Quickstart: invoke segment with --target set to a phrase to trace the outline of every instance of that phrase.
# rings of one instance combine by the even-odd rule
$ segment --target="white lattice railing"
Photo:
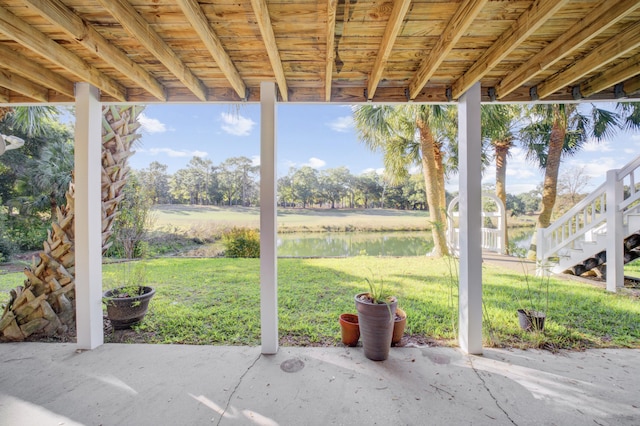
[[[499,253],[505,254],[507,249],[505,245],[506,237],[506,213],[505,208],[500,199],[492,193],[484,193],[483,197],[491,200],[494,204],[497,211],[482,211],[481,215],[484,221],[486,218],[495,218],[497,222],[495,228],[484,227],[484,222],[481,228],[481,233],[482,249]],[[459,197],[455,197],[450,203],[448,207],[448,212],[447,241],[450,248],[456,254],[459,249],[459,243],[460,233],[456,223],[459,216],[458,207]]]
[[[612,171],[607,174],[607,181],[600,186],[547,228],[538,230],[537,237],[537,261],[542,264],[547,264],[550,259],[564,256],[573,249],[581,249],[585,243],[595,242],[599,235],[605,235],[611,222],[614,222],[616,227],[620,227],[620,231],[616,233],[625,237],[638,230],[629,228],[629,217],[634,214],[638,214],[640,210],[640,192],[635,175],[640,173],[640,156],[621,169]]]

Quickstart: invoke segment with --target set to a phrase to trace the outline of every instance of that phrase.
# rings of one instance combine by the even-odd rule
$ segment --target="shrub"
[[[260,257],[260,243],[259,232],[253,229],[234,227],[234,228],[224,233],[222,237],[222,241],[225,248],[225,257],[234,258],[256,258]]]
[[[43,241],[46,241],[48,231],[50,227],[50,223],[37,216],[10,216],[6,224],[6,238],[10,240],[14,247],[22,251],[38,250],[42,248]]]

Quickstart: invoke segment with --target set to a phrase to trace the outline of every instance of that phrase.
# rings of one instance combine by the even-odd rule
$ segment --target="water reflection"
[[[295,233],[278,235],[278,257],[346,257],[362,255],[373,256],[424,256],[433,249],[433,240],[430,232],[359,232],[355,233]],[[524,229],[509,229],[510,243],[521,249],[528,248],[533,230],[529,228]]]

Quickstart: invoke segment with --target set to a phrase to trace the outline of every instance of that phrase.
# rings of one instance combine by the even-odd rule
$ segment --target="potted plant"
[[[375,361],[387,360],[389,354],[394,326],[394,318],[397,307],[397,298],[386,294],[383,280],[380,280],[379,285],[374,285],[371,281],[367,279],[370,291],[357,294],[355,297],[356,308],[358,313],[360,332],[363,344],[365,357]]]
[[[525,303],[521,303],[522,307],[517,310],[520,327],[524,330],[529,331],[535,331],[539,332],[544,330],[546,315],[548,311],[550,273],[548,268],[542,267],[537,268],[541,275],[537,281],[532,282],[525,267],[523,265],[524,275],[524,282],[526,293]]]
[[[150,300],[155,295],[155,289],[146,285],[146,267],[141,263],[136,263],[135,268],[131,271],[131,262],[127,262],[123,267],[124,275],[124,279],[121,286],[114,288],[103,293],[103,303],[105,303],[107,311],[107,317],[111,323],[114,329],[126,329],[141,322],[147,312]]]

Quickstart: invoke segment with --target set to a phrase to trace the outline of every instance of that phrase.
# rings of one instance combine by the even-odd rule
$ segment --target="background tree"
[[[292,182],[291,182],[293,191],[294,201],[299,201],[302,203],[302,207],[305,208],[312,203],[319,192],[319,186],[318,171],[308,166],[303,166],[292,175]]]
[[[169,189],[169,175],[167,172],[168,166],[155,161],[146,168],[139,171],[138,176],[141,183],[151,198],[153,204],[166,204],[171,202],[171,198]]]

